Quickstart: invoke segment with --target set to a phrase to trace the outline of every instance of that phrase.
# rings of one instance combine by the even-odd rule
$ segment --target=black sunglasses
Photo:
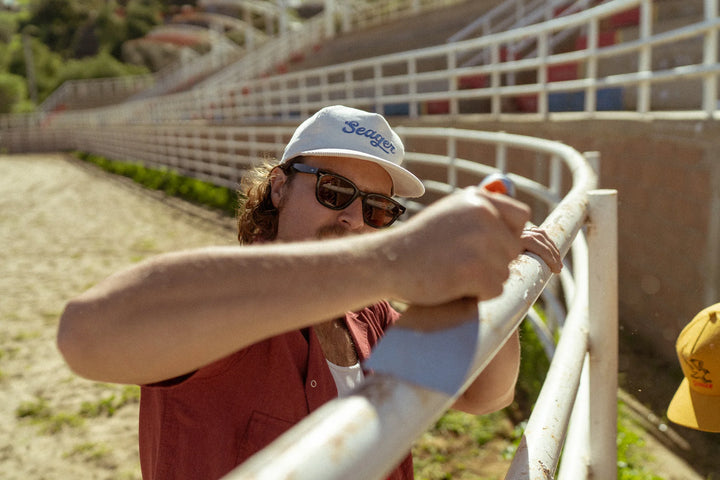
[[[315,192],[317,201],[324,206],[333,210],[342,210],[348,207],[359,195],[362,199],[362,210],[365,224],[378,229],[390,226],[405,212],[406,208],[395,200],[382,194],[362,192],[353,182],[342,176],[303,164],[296,163],[291,165],[296,172],[316,175],[317,179]]]

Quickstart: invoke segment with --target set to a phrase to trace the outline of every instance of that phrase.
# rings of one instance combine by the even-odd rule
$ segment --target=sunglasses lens
[[[356,187],[343,178],[327,174],[320,177],[317,187],[317,196],[319,201],[326,206],[333,209],[342,209],[347,207],[355,198],[357,191]]]
[[[389,198],[378,195],[370,194],[365,197],[363,204],[363,214],[365,223],[372,227],[379,228],[385,227],[391,224],[403,213],[404,209]]]
[[[316,195],[319,202],[326,207],[336,210],[341,210],[348,207],[360,193],[356,186],[348,180],[342,177],[327,173],[322,173],[319,177],[316,187]],[[379,194],[363,194],[362,206],[364,221],[367,225],[376,228],[382,228],[390,225],[405,211],[404,207],[390,198]]]

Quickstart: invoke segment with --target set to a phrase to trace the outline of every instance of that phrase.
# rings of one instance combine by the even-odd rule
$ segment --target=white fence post
[[[324,12],[325,34],[326,38],[333,38],[335,35],[335,20],[334,16],[336,3],[335,0],[325,0],[324,5]]]
[[[618,301],[617,198],[617,190],[597,190],[589,192],[589,222],[587,238],[588,245],[589,283],[589,345],[590,361],[589,365],[590,399],[590,470],[593,478],[605,480],[613,480],[617,478],[617,449],[616,445],[617,427],[617,380],[618,358]]]
[[[709,74],[703,77],[703,100],[702,108],[707,114],[708,118],[712,119],[714,111],[717,109],[718,96],[716,78]],[[718,63],[718,30],[709,30],[704,34],[703,55],[703,64],[710,67]],[[705,0],[704,4],[705,20],[712,20],[718,16],[718,5],[717,0]]]
[[[651,108],[651,84],[649,80],[652,69],[652,45],[648,40],[652,33],[652,2],[649,0],[642,0],[640,7],[640,37],[642,46],[639,51],[638,64],[638,74],[643,77],[638,86],[636,110],[642,114],[647,114]]]

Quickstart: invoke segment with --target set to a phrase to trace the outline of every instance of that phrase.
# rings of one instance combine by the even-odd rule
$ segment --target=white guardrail
[[[446,180],[425,181],[429,193],[446,194],[458,187],[458,181],[473,183],[491,172],[505,169],[508,160],[522,150],[544,157],[552,184],[549,188],[523,177],[510,174],[520,190],[551,209],[542,225],[558,245],[564,257],[572,247],[574,263],[561,276],[567,307],[562,333],[549,372],[506,479],[554,479],[563,445],[567,445],[559,475],[566,479],[616,478],[617,307],[617,220],[616,191],[594,191],[596,177],[587,160],[571,148],[555,142],[514,135],[461,130],[398,127],[398,133],[406,140],[436,138],[447,146],[440,154],[408,153],[408,166],[444,166]],[[452,397],[382,375],[373,375],[351,396],[329,402],[228,475],[226,479],[343,479],[358,480],[382,478],[406,455],[413,441],[438,419],[465,388]],[[502,296],[478,305],[481,321],[474,364],[467,378],[466,387],[480,372],[516,328],[541,294],[551,297],[546,304],[557,304],[549,289],[545,289],[551,275],[546,266],[531,256],[524,256],[514,264]],[[479,149],[489,145],[496,151],[494,167],[455,157],[458,143],[468,143]],[[573,184],[565,196],[559,197],[561,166],[567,167]],[[587,238],[580,231],[590,215]],[[570,437],[566,436],[572,414]]]
[[[191,91],[96,109],[52,114],[0,115],[0,131],[23,126],[87,127],[105,125],[172,123],[249,124],[261,121],[288,120],[305,117],[327,104],[340,103],[390,115],[416,117],[437,112],[452,116],[475,114],[481,119],[501,121],[513,117],[541,120],[569,114],[554,109],[559,99],[571,103],[572,118],[657,118],[718,119],[718,32],[720,25],[717,0],[687,0],[685,7],[697,10],[697,18],[690,16],[686,23],[671,22],[658,25],[656,12],[663,7],[663,0],[613,0],[582,12],[496,34],[433,47],[339,64],[332,66],[277,75],[276,55],[261,48],[252,56]],[[612,16],[638,8],[639,24],[636,31],[616,36],[611,45],[600,44],[601,24],[609,22]],[[582,37],[579,49],[554,53],[552,38],[569,34]],[[553,71],[571,66],[578,78],[553,81]],[[464,60],[488,55],[490,63],[462,67]],[[683,49],[682,55],[671,56],[673,49]],[[288,58],[292,51],[285,51],[279,58]]]
[[[555,288],[544,288],[551,276],[548,268],[528,255],[515,264],[502,297],[478,305],[481,322],[473,371],[467,381],[478,374],[527,313],[554,359],[507,478],[512,480],[553,478],[562,448],[565,444],[561,474],[572,480],[594,477],[611,480],[616,477],[617,310],[617,261],[615,193],[594,191],[597,179],[588,159],[561,143],[515,135],[451,129],[397,126],[397,130],[406,144],[432,142],[426,148],[406,153],[408,168],[436,173],[423,176],[428,198],[443,196],[464,185],[475,184],[492,171],[506,171],[533,206],[537,219],[557,244],[565,258],[572,245],[572,259],[559,278],[562,295],[553,295]],[[414,439],[427,429],[452,403],[454,398],[381,376],[374,376],[353,396],[328,403],[228,478],[380,479],[409,449]],[[234,188],[245,170],[266,156],[279,157],[295,127],[276,126],[124,125],[111,128],[55,129],[50,148],[79,149],[112,158],[141,162],[152,167],[165,167],[221,185]],[[556,348],[551,327],[537,322],[531,307],[542,293],[545,305],[562,330]],[[536,178],[547,178],[547,186],[512,171],[511,165],[518,171],[531,171]],[[484,165],[475,158],[463,158],[459,152],[485,159],[495,159],[494,164]],[[417,200],[406,203],[411,214],[425,206]],[[565,439],[572,411],[571,438]],[[566,177],[572,179],[568,188],[561,185]],[[589,218],[586,238],[581,230]]]

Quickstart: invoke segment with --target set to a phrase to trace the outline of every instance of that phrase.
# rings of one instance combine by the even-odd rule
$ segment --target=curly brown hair
[[[265,159],[262,164],[250,170],[243,176],[238,193],[238,208],[237,213],[238,239],[241,244],[251,244],[257,242],[265,242],[274,240],[277,236],[278,220],[278,210],[273,204],[271,198],[271,177],[273,169],[279,166],[286,175],[293,171],[288,168],[292,162],[280,166],[276,161]],[[289,183],[292,178],[288,178]]]

